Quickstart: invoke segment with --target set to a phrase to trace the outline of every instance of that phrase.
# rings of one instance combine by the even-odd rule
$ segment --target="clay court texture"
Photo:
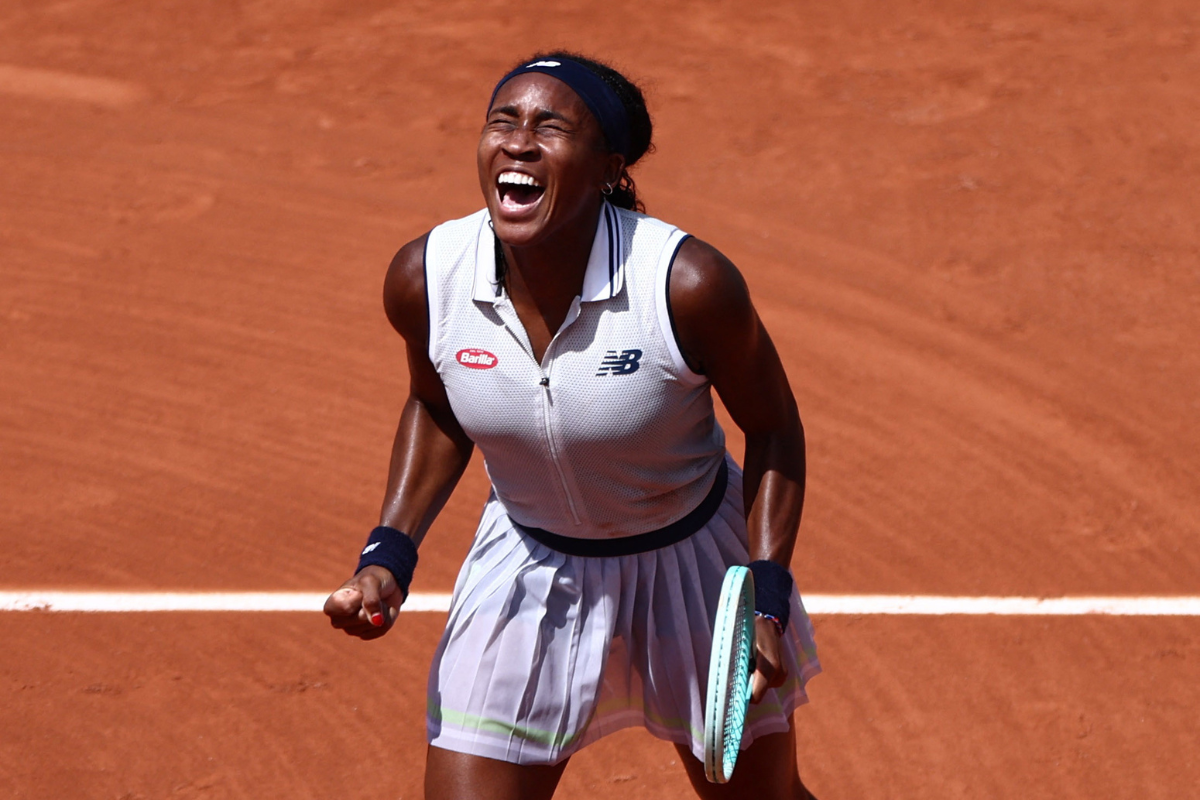
[[[809,434],[810,492],[793,569],[806,595],[1190,598],[1200,593],[1200,18],[1194,1],[1031,0],[993,3],[577,2],[130,2],[6,0],[0,17],[0,592],[327,592],[344,580],[378,511],[393,431],[407,391],[403,348],[380,309],[381,277],[395,249],[437,223],[481,207],[473,154],[491,84],[516,58],[562,45],[610,59],[648,87],[659,149],[635,173],[651,212],[715,244],[742,268],[785,363]],[[0,796],[18,798],[413,798],[421,796],[426,668],[446,617],[438,610],[408,613],[385,639],[363,644],[332,630],[317,611],[267,611],[0,612]],[[813,604],[824,671],[798,715],[802,775],[820,798],[1184,798],[1200,786],[1200,616],[823,613]],[[560,797],[684,798],[691,794],[672,747],[630,730],[583,751],[566,770]],[[448,593],[488,490],[478,455],[423,547],[414,592]]]

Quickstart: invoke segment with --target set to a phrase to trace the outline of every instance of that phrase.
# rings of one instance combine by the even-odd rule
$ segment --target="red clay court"
[[[741,266],[786,363],[809,435],[810,489],[794,570],[806,594],[1200,596],[1200,11],[1192,1],[1035,0],[968,7],[955,3],[588,3],[185,2],[11,1],[0,16],[0,589],[330,591],[344,579],[379,507],[392,433],[407,389],[403,349],[380,309],[381,276],[395,248],[439,222],[480,208],[473,153],[491,83],[514,61],[540,48],[566,46],[609,59],[648,87],[658,149],[635,173],[651,212],[713,243]],[[426,669],[445,615],[413,612],[385,640],[362,644],[334,632],[317,613],[0,614],[0,796],[16,798],[417,798],[421,795]],[[798,716],[803,777],[820,798],[1185,798],[1200,786],[1200,617],[814,615],[824,669]],[[685,798],[691,794],[672,747],[633,730],[582,752],[566,771],[560,798]],[[476,462],[424,546],[413,591],[449,592],[487,489]]]

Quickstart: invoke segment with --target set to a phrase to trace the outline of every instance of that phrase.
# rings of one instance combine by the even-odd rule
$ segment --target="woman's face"
[[[603,186],[619,179],[624,157],[608,152],[598,124],[582,100],[564,83],[543,73],[528,73],[509,80],[497,93],[482,131],[477,154],[480,183],[498,238],[515,247],[534,245],[573,225],[593,225]]]

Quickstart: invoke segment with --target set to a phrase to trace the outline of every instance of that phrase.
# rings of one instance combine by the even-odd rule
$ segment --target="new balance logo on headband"
[[[611,375],[627,375],[637,371],[640,365],[639,361],[643,354],[641,350],[635,349],[626,349],[619,353],[614,350],[608,350],[599,367],[596,377]]]
[[[538,67],[552,67],[550,68],[561,66],[561,62],[557,61],[543,60],[527,64],[525,68]]]

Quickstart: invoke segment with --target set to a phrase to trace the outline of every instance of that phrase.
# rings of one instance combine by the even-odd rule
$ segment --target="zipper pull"
[[[547,387],[549,386],[549,378],[546,376],[544,376],[540,379],[539,384],[540,386]]]

